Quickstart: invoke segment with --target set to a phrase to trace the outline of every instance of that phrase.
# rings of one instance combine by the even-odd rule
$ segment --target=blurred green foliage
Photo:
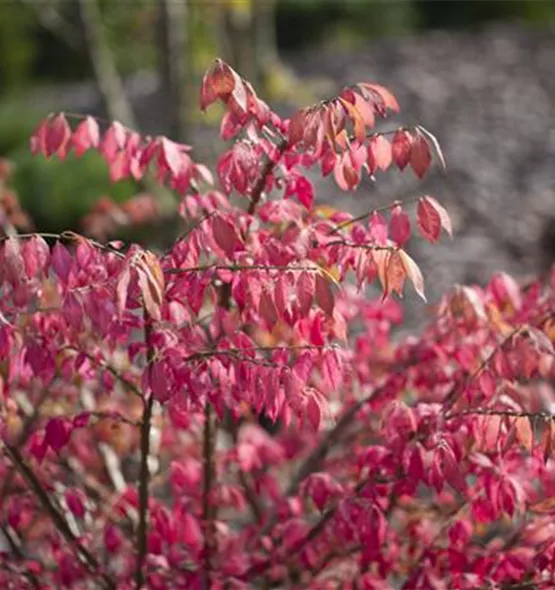
[[[60,231],[78,228],[81,220],[89,212],[101,196],[108,195],[117,202],[123,202],[138,192],[138,186],[130,181],[122,181],[114,184],[110,182],[107,167],[101,156],[95,153],[90,153],[78,159],[70,155],[67,160],[62,162],[56,159],[48,160],[42,157],[34,157],[26,149],[14,158],[17,163],[12,184],[18,192],[22,206],[30,215],[37,226],[45,231]]]

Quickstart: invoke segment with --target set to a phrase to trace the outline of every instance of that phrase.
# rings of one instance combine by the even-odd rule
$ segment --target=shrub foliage
[[[281,120],[234,70],[217,59],[202,82],[201,108],[220,100],[226,107],[220,135],[231,143],[217,163],[215,180],[208,168],[194,160],[191,148],[162,137],[143,137],[116,122],[103,130],[95,119],[53,115],[41,124],[32,139],[32,152],[62,158],[96,149],[105,157],[113,180],[147,175],[177,191],[185,229],[167,253],[114,242],[103,244],[68,231],[60,235],[21,234],[4,237],[0,253],[1,533],[0,580],[4,588],[208,589],[273,588],[351,589],[414,588],[531,588],[552,581],[555,560],[555,492],[553,406],[555,303],[552,280],[521,285],[501,272],[485,288],[456,286],[435,307],[433,318],[420,334],[395,343],[390,330],[403,320],[397,296],[408,282],[424,298],[423,275],[405,248],[411,236],[435,242],[452,228],[447,211],[429,194],[357,217],[317,204],[307,169],[318,168],[344,190],[356,189],[363,174],[372,176],[390,168],[409,169],[422,178],[434,159],[443,164],[437,140],[422,127],[373,132],[374,121],[399,109],[393,94],[377,84],[362,83],[343,89],[340,95]],[[383,287],[381,300],[365,299],[362,289],[376,281]],[[258,415],[280,424],[273,436],[258,425]]]

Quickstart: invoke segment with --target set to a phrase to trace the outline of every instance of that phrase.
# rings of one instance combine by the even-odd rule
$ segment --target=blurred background
[[[386,126],[421,123],[438,137],[448,162],[446,173],[436,168],[422,184],[408,171],[365,180],[357,193],[342,194],[333,183],[315,178],[318,200],[359,213],[390,201],[427,193],[436,196],[452,212],[456,233],[454,241],[430,248],[415,239],[410,251],[423,266],[432,300],[453,282],[485,282],[494,270],[504,270],[521,276],[547,268],[555,257],[555,2],[538,0],[0,0],[0,159],[0,204],[13,225],[45,231],[77,230],[106,238],[121,230],[103,226],[94,215],[119,203],[123,217],[149,220],[157,207],[143,189],[128,181],[110,184],[105,162],[96,154],[63,162],[31,157],[27,141],[39,121],[52,111],[90,114],[110,120],[114,119],[148,134],[164,134],[195,147],[195,160],[212,162],[222,146],[217,137],[220,110],[213,108],[203,116],[197,107],[200,77],[216,56],[220,56],[253,83],[259,94],[283,115],[358,81],[373,81],[388,87],[400,101],[401,114]],[[150,242],[167,235],[167,222],[151,225],[140,236]],[[411,312],[412,323],[421,320],[422,307]]]

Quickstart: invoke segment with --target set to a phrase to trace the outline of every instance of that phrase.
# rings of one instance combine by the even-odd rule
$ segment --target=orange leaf
[[[366,129],[363,117],[356,107],[351,103],[339,96],[338,99],[344,107],[351,120],[353,124],[355,138],[359,140],[361,143],[364,141],[366,134]]]
[[[157,321],[161,319],[161,308],[163,301],[165,283],[162,269],[156,256],[150,252],[145,251],[135,263],[135,265],[138,275],[138,280],[145,307],[148,315]]]
[[[534,439],[532,428],[528,417],[517,417],[514,422],[514,426],[517,440],[522,446],[531,451]]]

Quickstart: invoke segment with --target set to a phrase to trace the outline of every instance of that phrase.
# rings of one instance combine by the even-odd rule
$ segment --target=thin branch
[[[358,222],[366,220],[371,214],[387,211],[396,206],[406,206],[418,202],[420,197],[416,197],[405,201],[396,200],[389,204],[380,207],[374,208],[362,214],[351,219],[345,221],[337,225],[330,233],[332,235],[338,232],[348,226]]]
[[[323,244],[323,247],[326,247],[338,245],[342,245],[346,247],[363,249],[373,251],[385,251],[392,252],[400,250],[398,246],[381,246],[373,244],[359,244],[350,242],[343,240],[337,240]]]
[[[277,271],[306,272],[321,272],[321,268],[317,266],[311,266],[303,267],[288,265],[267,265],[261,264],[243,265],[239,264],[235,265],[208,264],[191,267],[171,269],[165,271],[169,274],[183,274],[193,272],[201,272],[211,270],[247,271],[252,270]]]
[[[94,556],[82,545],[69,526],[62,513],[54,503],[31,468],[25,462],[20,452],[16,447],[4,443],[4,448],[14,465],[49,516],[56,528],[68,543],[75,551],[81,560],[88,568],[91,573],[98,577],[102,582],[104,587],[110,590],[116,590],[116,585],[112,579],[106,574],[100,571],[100,565]]]
[[[138,487],[139,491],[139,522],[137,530],[137,562],[135,574],[136,588],[140,590],[146,581],[143,570],[147,552],[148,510],[150,474],[148,462],[150,450],[150,438],[151,424],[154,400],[152,393],[147,396],[143,393],[143,402],[144,406],[140,434],[140,466]],[[152,325],[149,317],[145,309],[144,318],[145,340],[147,348],[147,362],[149,367],[154,357],[154,352],[152,338]]]

